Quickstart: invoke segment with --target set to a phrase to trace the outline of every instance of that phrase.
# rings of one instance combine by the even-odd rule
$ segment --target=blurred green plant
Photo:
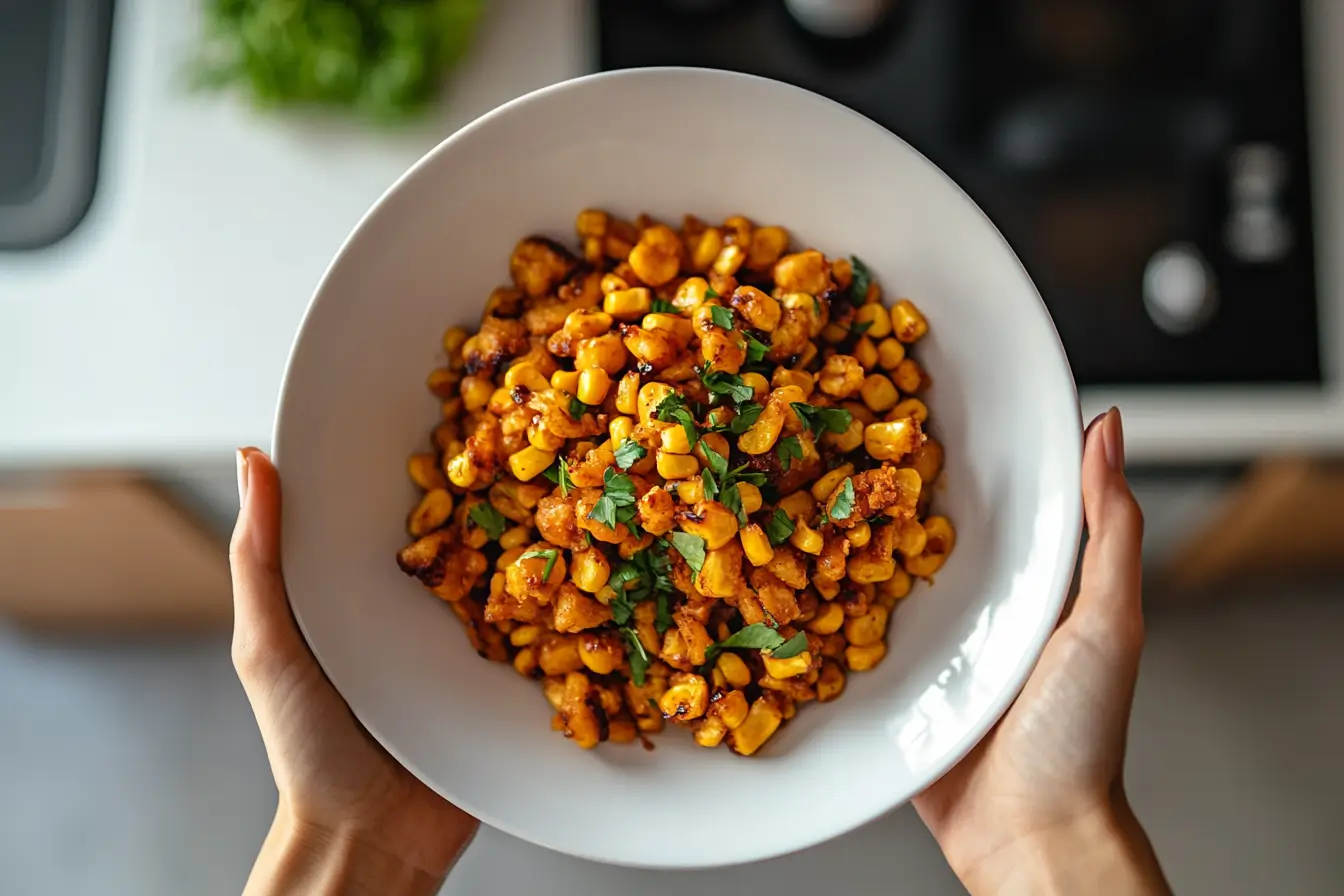
[[[405,119],[423,110],[436,96],[448,71],[462,57],[470,43],[486,0],[206,0],[206,24],[203,45],[194,67],[195,84],[205,87],[242,86],[257,104],[267,107],[306,105],[348,108],[371,119],[391,122]]]

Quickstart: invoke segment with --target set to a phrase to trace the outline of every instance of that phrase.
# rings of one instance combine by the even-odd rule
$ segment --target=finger
[[[1096,632],[1104,631],[1130,640],[1142,638],[1141,578],[1142,514],[1124,476],[1124,454],[1122,425],[1119,411],[1113,408],[1089,428],[1085,444],[1082,475],[1084,511],[1089,535],[1083,561],[1080,589],[1071,620]]]
[[[278,475],[268,457],[258,449],[243,449],[238,452],[240,510],[230,546],[230,564],[232,573],[235,617],[233,646],[235,663],[246,685],[249,679],[265,678],[267,669],[288,664],[304,647],[286,597],[280,562],[281,494]]]

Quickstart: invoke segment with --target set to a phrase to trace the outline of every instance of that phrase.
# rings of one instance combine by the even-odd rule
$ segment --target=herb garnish
[[[536,558],[543,558],[547,560],[542,576],[543,580],[549,580],[559,554],[558,549],[545,549],[528,551],[522,554],[519,559],[522,560]]]
[[[812,432],[815,438],[825,432],[840,434],[846,432],[852,420],[851,412],[842,409],[817,407],[799,402],[792,402],[791,407],[796,412],[800,419]]]
[[[764,528],[772,545],[781,545],[789,539],[795,530],[795,525],[783,510],[777,508]]]
[[[776,451],[780,461],[782,471],[788,472],[792,458],[803,459],[803,453],[799,437],[795,435],[780,438],[776,445]]]
[[[603,492],[588,515],[588,518],[604,524],[614,530],[618,524],[625,523],[633,528],[633,521],[636,514],[634,483],[627,474],[619,473],[609,467],[604,474],[604,485]]]
[[[502,514],[487,501],[481,501],[473,505],[468,513],[468,517],[475,525],[484,530],[490,540],[498,540],[503,533],[508,527],[508,521]]]
[[[632,466],[647,455],[647,450],[637,442],[627,436],[614,451],[615,462],[620,468],[628,470]]]

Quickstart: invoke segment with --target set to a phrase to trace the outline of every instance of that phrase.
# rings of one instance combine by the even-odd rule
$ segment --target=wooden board
[[[232,608],[226,544],[167,498],[149,481],[131,474],[103,473],[0,480],[0,614],[29,627],[85,630],[226,627],[231,619]]]

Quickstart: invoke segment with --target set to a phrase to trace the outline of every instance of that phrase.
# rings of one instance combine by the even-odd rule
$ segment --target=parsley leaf
[[[619,563],[607,582],[617,593],[610,603],[614,622],[621,627],[629,622],[638,603],[654,597],[658,604],[655,626],[660,633],[672,625],[668,602],[676,590],[671,578],[671,565],[667,553],[667,542],[659,538],[649,549],[638,553],[631,559]]]
[[[702,469],[701,476],[703,489],[704,499],[712,501],[717,499],[719,488],[714,478],[709,469]]]
[[[747,482],[759,486],[765,485],[766,480],[765,474],[759,472],[743,473],[750,465],[750,461],[730,471],[724,481],[738,481]]]
[[[633,628],[623,627],[620,630],[627,642],[627,655],[631,670],[631,679],[637,687],[643,686],[646,672],[650,662],[649,657]]]
[[[830,519],[848,519],[852,513],[855,499],[855,494],[852,479],[848,477],[844,481],[840,492],[836,497],[829,510],[828,515]]]
[[[766,533],[772,545],[779,545],[785,543],[791,536],[795,530],[795,525],[783,510],[777,508],[765,527]]]
[[[852,420],[851,412],[841,409],[816,407],[800,402],[792,402],[791,406],[805,425],[811,430],[814,436],[818,436],[827,431],[838,434],[843,433],[847,430]]]
[[[775,448],[781,464],[782,471],[787,472],[790,467],[791,458],[802,459],[803,455],[800,439],[796,436],[789,436],[779,439]]]
[[[656,595],[656,605],[655,628],[660,633],[665,633],[673,624],[669,606],[669,590],[657,590]]]
[[[701,373],[701,378],[708,391],[713,395],[728,396],[736,404],[750,401],[754,396],[754,390],[749,386],[744,384],[740,375],[717,371],[710,371],[707,366]]]
[[[677,313],[678,309],[671,303],[665,300],[654,298],[651,303],[651,313]]]
[[[706,544],[703,538],[692,534],[674,530],[669,536],[672,545],[682,557],[691,569],[694,577],[698,577],[705,561]]]
[[[853,273],[850,289],[850,303],[856,307],[864,305],[872,280],[872,274],[866,265],[856,256],[850,256]]]
[[[549,580],[559,554],[558,549],[545,549],[528,551],[522,554],[519,559],[522,560],[534,558],[543,558],[547,560],[542,576],[543,580]]]
[[[747,515],[744,509],[737,482],[731,482],[723,487],[719,499],[725,507],[736,515],[740,526],[747,526]]]
[[[727,428],[729,432],[740,435],[744,433],[755,424],[763,411],[763,406],[754,402],[747,402],[738,405],[736,415]]]
[[[508,522],[504,516],[487,501],[481,501],[472,505],[468,515],[469,519],[478,527],[484,529],[489,540],[498,540],[503,533],[508,527]]]
[[[674,392],[661,401],[655,410],[656,419],[666,422],[680,422],[687,435],[688,441],[693,448],[699,438],[699,433],[694,419],[687,406],[684,396]]]
[[[734,319],[732,309],[717,305],[711,306],[710,311],[711,320],[714,325],[725,330],[729,330],[733,329]]]
[[[715,299],[720,297],[716,290],[708,287],[705,291],[704,296],[707,299]]]
[[[543,475],[548,479],[559,486],[563,496],[568,496],[569,489],[574,486],[570,477],[566,459],[561,455],[552,466],[543,471]]]
[[[628,475],[617,473],[609,467],[604,474],[604,491],[587,517],[615,529],[619,523],[631,523],[636,513],[634,505],[636,501],[633,482]]]
[[[873,321],[865,321],[858,323],[852,324],[850,328],[850,332],[856,335],[861,335],[867,332],[873,325]]]
[[[770,346],[761,342],[749,333],[746,337],[747,347],[747,364],[753,364],[758,363],[763,360],[770,349]]]
[[[708,465],[708,471],[712,472],[714,476],[722,480],[728,472],[728,461],[721,455],[706,441],[702,446]]]
[[[771,657],[778,659],[786,659],[794,657],[806,650],[808,645],[808,641],[805,632],[800,631],[778,647],[771,650]]]
[[[647,455],[647,450],[637,442],[627,436],[614,451],[615,462],[621,469],[628,469]]]
[[[568,408],[568,412],[571,417],[576,420],[580,419],[589,410],[589,406],[575,397],[570,400]]]

